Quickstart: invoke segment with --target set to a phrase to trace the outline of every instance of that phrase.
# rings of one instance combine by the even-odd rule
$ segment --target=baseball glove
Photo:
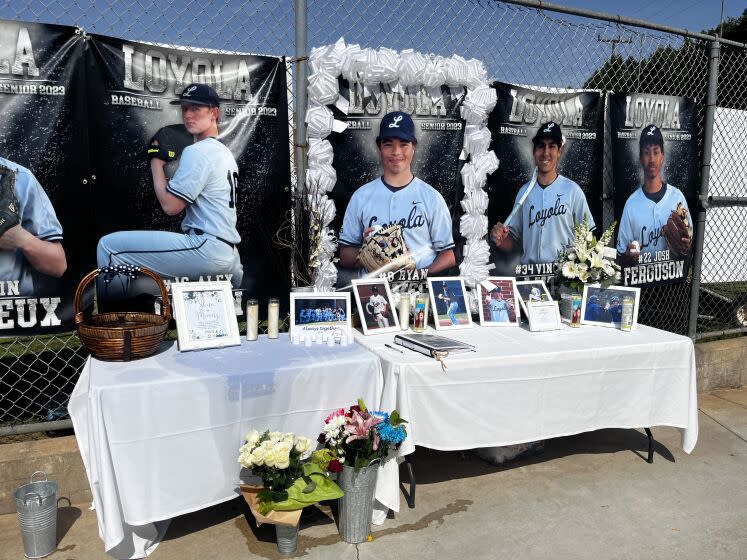
[[[178,159],[185,148],[193,143],[193,137],[182,124],[164,126],[156,132],[147,145],[146,154],[148,159],[157,158],[167,162]]]
[[[687,210],[682,203],[678,203],[677,207],[671,214],[662,230],[667,246],[672,254],[676,258],[685,256],[690,251],[692,243],[692,227]]]
[[[381,229],[370,235],[363,245],[358,255],[358,262],[369,272],[381,272],[394,271],[407,268],[415,268],[415,263],[407,248],[402,232],[401,226],[395,224],[386,228]]]
[[[9,229],[20,223],[20,206],[15,193],[15,180],[16,176],[15,172],[7,167],[0,165],[0,237]]]

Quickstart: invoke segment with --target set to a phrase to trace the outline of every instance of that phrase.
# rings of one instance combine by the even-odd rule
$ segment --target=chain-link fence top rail
[[[460,3],[437,1],[408,2],[399,0],[332,2],[328,0],[308,0],[308,47],[334,43],[341,35],[348,42],[370,47],[408,48],[444,55],[458,54],[484,61],[492,78],[511,83],[564,88],[588,88],[688,96],[696,99],[701,109],[700,132],[701,139],[707,75],[707,44],[703,41],[596,20],[484,0],[470,0]],[[20,0],[0,6],[0,18],[79,26],[88,32],[131,39],[236,52],[291,55],[294,51],[294,3],[289,1],[211,2],[199,4],[174,1],[158,4],[129,1],[109,3]],[[0,375],[0,398],[13,394],[13,413],[1,408],[0,424],[54,418],[62,410],[86,355],[73,335],[0,341],[0,368],[9,367],[34,381],[30,383]],[[643,289],[640,321],[683,334],[687,332],[690,283]],[[722,106],[743,109],[746,77],[745,50],[722,47],[719,99]],[[744,168],[727,169],[733,190],[744,183]],[[722,123],[727,136],[745,145],[742,133],[729,127],[728,120]],[[740,223],[718,232],[742,238],[744,214]],[[612,220],[611,201],[605,207],[605,226]],[[714,150],[729,149],[719,144]]]

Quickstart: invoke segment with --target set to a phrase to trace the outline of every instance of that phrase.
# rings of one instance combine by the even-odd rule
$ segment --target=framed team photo
[[[472,324],[471,314],[465,296],[465,288],[463,279],[459,277],[434,277],[428,279],[429,291],[434,320],[434,325],[437,330],[446,330],[464,328],[470,328]]]
[[[512,277],[489,277],[477,285],[478,304],[480,322],[481,326],[501,327],[512,326],[519,326],[519,313],[517,299],[516,279]]]
[[[352,280],[352,286],[364,335],[374,334],[398,331],[400,327],[397,314],[394,307],[390,288],[386,279],[377,278],[369,280]]]
[[[530,302],[552,301],[551,295],[544,281],[538,280],[530,280],[528,281],[517,281],[516,286],[519,296],[519,300],[522,311],[527,319],[529,315],[528,312],[527,303]]]
[[[625,305],[632,305],[631,330],[636,329],[639,306],[640,288],[616,286],[606,288],[585,286],[583,295],[581,311],[581,323],[600,326],[620,328],[622,323],[623,314]]]
[[[324,341],[331,336],[336,339],[341,338],[343,334],[349,338],[351,334],[351,301],[349,292],[290,292],[290,337],[299,332],[302,336],[310,335],[315,337],[317,332],[322,332]]]
[[[226,281],[215,282],[173,282],[171,286],[175,321],[177,326],[178,345],[179,351],[186,351],[240,345],[240,338],[231,283]]]

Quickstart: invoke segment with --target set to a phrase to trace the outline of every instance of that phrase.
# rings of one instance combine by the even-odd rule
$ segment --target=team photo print
[[[490,277],[477,285],[480,322],[481,326],[519,326],[519,316],[516,299],[516,280],[512,277]]]
[[[290,336],[299,333],[303,335],[315,336],[319,331],[325,339],[329,336],[337,338],[343,335],[350,336],[351,320],[350,313],[351,309],[349,293],[324,292],[316,293],[290,293],[290,311],[291,315]]]
[[[353,280],[352,283],[363,334],[369,334],[399,331],[399,321],[394,309],[391,292],[388,283],[385,279],[376,279],[372,280]]]
[[[443,330],[463,328],[468,328],[472,326],[472,319],[466,299],[464,282],[462,278],[436,277],[428,279],[430,297],[434,319],[434,325],[437,330]]]

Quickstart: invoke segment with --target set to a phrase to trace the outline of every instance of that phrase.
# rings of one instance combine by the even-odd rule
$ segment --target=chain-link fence
[[[423,52],[484,60],[490,77],[509,83],[560,88],[585,88],[685,96],[695,99],[699,110],[699,139],[705,139],[710,40],[703,35],[669,32],[596,17],[587,17],[520,4],[483,0],[461,2],[384,0],[379,2],[308,0],[305,13],[308,48],[335,42],[338,38],[367,47],[411,48]],[[674,332],[699,337],[738,331],[747,327],[745,299],[747,292],[747,243],[741,233],[746,227],[747,168],[741,162],[747,158],[747,101],[747,49],[723,44],[718,72],[718,101],[713,128],[713,160],[704,241],[702,280],[691,272],[686,283],[643,289],[639,321]],[[137,40],[229,51],[292,56],[307,49],[307,45],[296,45],[295,5],[289,1],[208,2],[199,6],[175,0],[149,5],[134,1],[86,2],[20,0],[0,6],[0,18],[81,26],[85,31]],[[86,355],[73,334],[42,337],[0,340],[0,368],[14,373],[0,375],[0,398],[12,405],[0,411],[0,426],[65,418],[67,400]],[[610,166],[605,166],[604,227],[613,221]],[[291,139],[298,114],[293,80],[289,78],[290,128]],[[690,317],[692,298],[698,298],[697,317]]]

